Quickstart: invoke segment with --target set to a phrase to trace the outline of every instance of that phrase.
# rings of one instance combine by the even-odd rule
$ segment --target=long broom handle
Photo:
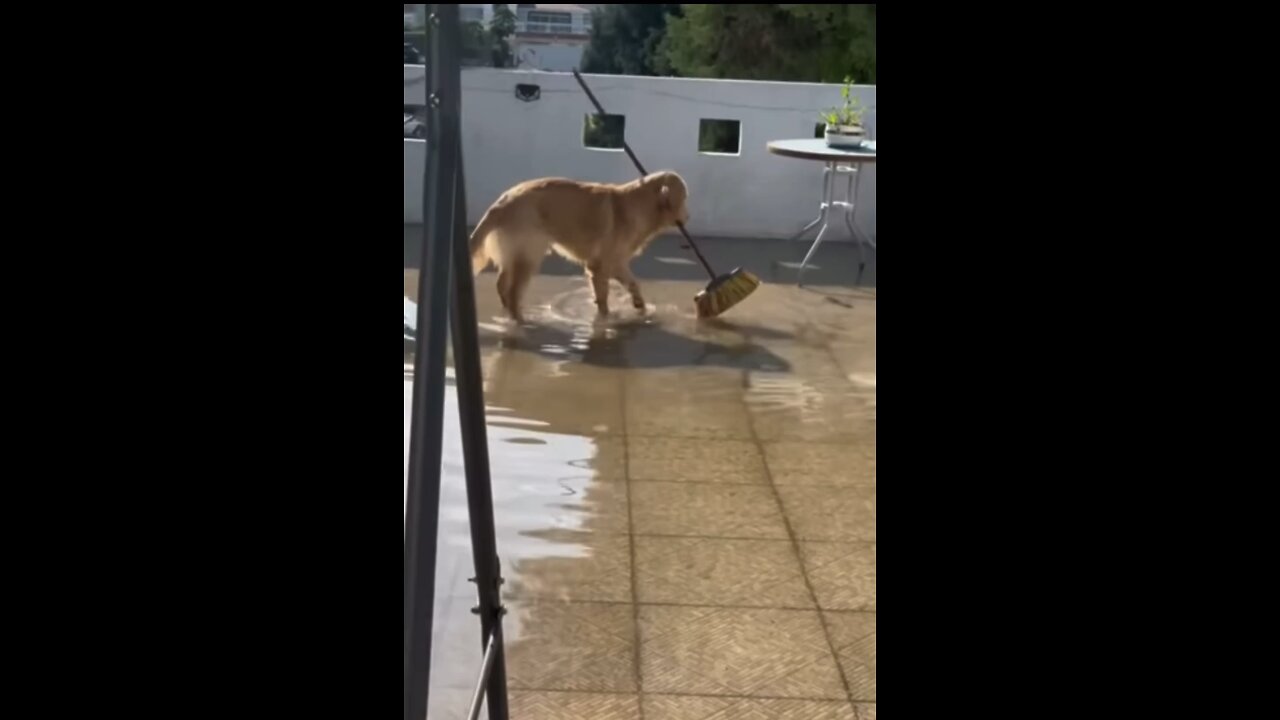
[[[716,274],[693,240],[682,222],[677,221],[677,226],[700,262],[713,281],[717,278]],[[578,71],[574,68],[573,75],[595,107],[598,113],[603,116],[608,114],[589,88]],[[631,149],[624,136],[622,142],[624,150],[642,176],[648,175],[647,171]]]

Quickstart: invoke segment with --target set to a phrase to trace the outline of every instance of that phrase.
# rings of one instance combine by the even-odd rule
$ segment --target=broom
[[[682,222],[677,222],[677,226],[703,267],[712,280],[706,288],[695,296],[694,300],[698,318],[716,317],[745,299],[757,289],[761,283],[758,277],[740,267],[725,275],[717,275],[696,245]],[[575,69],[573,75],[601,116],[608,114],[586,84],[579,72]],[[643,177],[649,174],[626,142],[624,137],[622,147]]]

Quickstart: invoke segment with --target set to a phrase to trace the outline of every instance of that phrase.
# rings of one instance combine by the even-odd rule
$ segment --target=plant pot
[[[835,125],[827,124],[825,131],[825,140],[828,147],[845,148],[860,148],[866,140],[866,133],[863,127],[855,125]]]

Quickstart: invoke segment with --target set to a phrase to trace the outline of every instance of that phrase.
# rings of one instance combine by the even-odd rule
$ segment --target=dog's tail
[[[483,217],[470,236],[469,245],[472,261],[473,273],[478,274],[486,268],[490,259],[487,247],[487,239],[497,223],[493,207]]]

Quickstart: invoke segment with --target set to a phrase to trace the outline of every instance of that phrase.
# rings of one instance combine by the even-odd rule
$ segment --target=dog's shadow
[[[736,325],[716,320],[702,320],[692,327],[691,336],[669,331],[659,318],[650,317],[626,321],[615,321],[577,326],[568,326],[542,322],[524,324],[517,328],[506,328],[501,332],[482,332],[480,338],[481,347],[531,353],[562,360],[574,360],[590,366],[618,369],[666,369],[686,367],[716,367],[758,372],[787,372],[792,368],[786,360],[753,341],[753,338],[785,339],[786,335],[777,331]]]

